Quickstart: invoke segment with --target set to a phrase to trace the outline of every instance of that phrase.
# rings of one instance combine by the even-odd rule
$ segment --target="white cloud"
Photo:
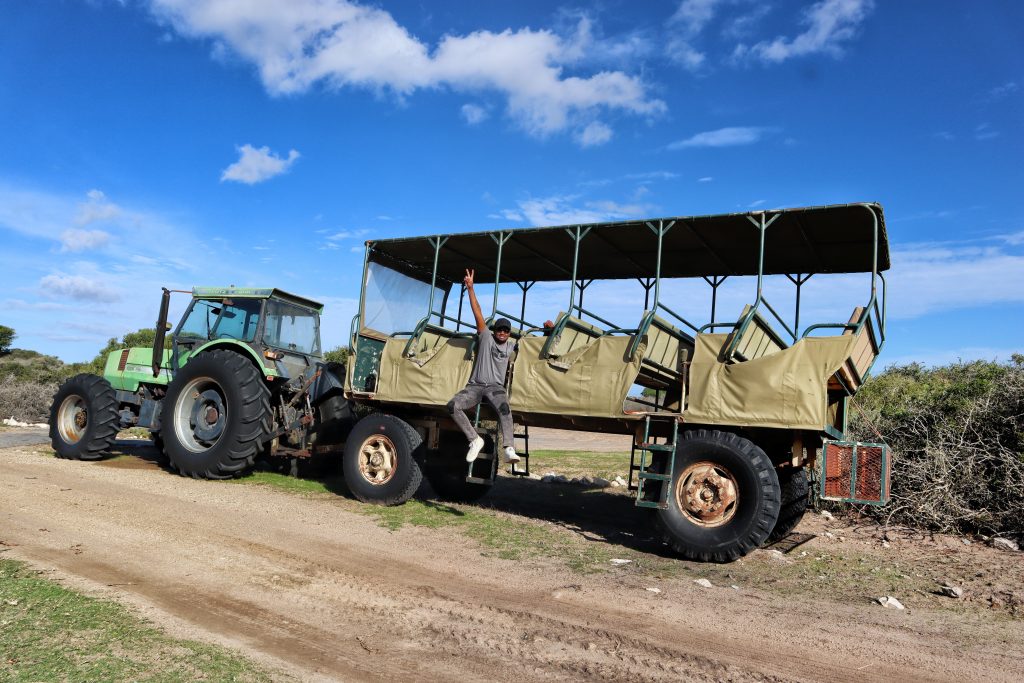
[[[538,137],[575,127],[578,114],[607,108],[640,115],[656,115],[666,110],[664,102],[649,97],[642,80],[619,71],[602,71],[589,76],[567,75],[564,68],[575,63],[589,46],[589,25],[581,18],[575,34],[566,38],[548,30],[508,29],[499,33],[481,30],[461,36],[445,35],[433,49],[410,34],[385,10],[344,0],[294,0],[280,3],[214,2],[210,0],[152,0],[153,12],[184,36],[209,39],[257,66],[263,84],[271,94],[301,94],[319,82],[337,88],[349,86],[389,92],[403,98],[420,89],[444,87],[463,92],[495,91],[507,97],[507,111],[525,131]]]
[[[905,244],[893,249],[892,258],[893,268],[886,276],[889,283],[890,295],[889,316],[895,318],[914,318],[930,312],[958,308],[968,308],[991,304],[1024,303],[1024,255],[1009,252],[999,247],[926,245]]]
[[[1001,134],[992,128],[988,122],[979,124],[975,127],[974,136],[976,140],[982,141],[992,139],[999,136]]]
[[[697,147],[722,147],[752,144],[757,142],[771,129],[760,127],[727,127],[720,129],[698,133],[684,140],[680,140],[669,144],[667,149],[674,150]]]
[[[70,229],[61,233],[60,240],[62,245],[61,252],[76,252],[98,248],[104,246],[109,242],[111,235],[107,232],[100,230],[90,230]]]
[[[117,292],[105,285],[92,279],[77,275],[67,275],[59,273],[45,276],[39,280],[39,292],[42,296],[52,299],[70,298],[80,300],[98,302],[110,302],[117,301],[120,297]]]
[[[75,221],[76,225],[83,226],[96,222],[114,220],[122,214],[121,208],[108,200],[102,191],[94,189],[87,192],[88,201],[79,205]]]
[[[370,233],[370,229],[342,230],[328,236],[326,239],[333,242],[349,239],[357,239]]]
[[[290,150],[287,158],[282,158],[270,151],[269,147],[254,148],[250,144],[246,144],[236,148],[240,155],[239,160],[225,169],[221,176],[221,181],[233,181],[251,185],[268,180],[287,171],[301,155],[294,149]]]
[[[704,183],[711,182],[715,179],[714,178],[710,176],[704,176],[706,177],[701,177],[697,179],[697,182]]]
[[[694,35],[702,31],[712,18],[714,14],[716,6],[722,4],[722,0],[683,0],[668,22],[678,26],[689,35]]]
[[[738,45],[733,56],[738,59],[752,58],[768,63],[780,63],[790,58],[822,53],[837,56],[842,55],[842,46],[856,36],[861,25],[874,8],[874,0],[822,0],[805,11],[801,21],[807,27],[805,31],[792,38],[780,36],[771,41],[763,41],[748,47],[744,44]]]
[[[546,226],[591,223],[621,220],[639,217],[650,213],[650,207],[642,204],[622,204],[607,200],[586,201],[579,205],[574,204],[579,199],[579,195],[564,195],[544,198],[529,199],[518,201],[518,211],[508,210],[503,212],[510,220],[512,215],[519,215],[532,226]]]
[[[581,147],[589,147],[602,145],[610,141],[613,135],[612,129],[603,123],[595,121],[589,124],[577,135],[576,140]]]
[[[993,88],[988,92],[987,97],[989,101],[996,101],[1004,98],[1018,91],[1019,87],[1016,82],[1010,81],[994,88]]]
[[[477,105],[471,104],[464,104],[461,108],[461,114],[464,120],[471,125],[475,125],[480,123],[488,117],[488,113],[486,109]]]

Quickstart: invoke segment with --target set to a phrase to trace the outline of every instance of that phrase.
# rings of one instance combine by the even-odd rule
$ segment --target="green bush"
[[[1015,355],[1009,364],[975,361],[928,369],[918,364],[893,367],[867,382],[857,396],[850,426],[852,437],[875,442],[877,430],[892,450],[891,504],[882,508],[872,508],[870,512],[888,521],[939,531],[1024,534],[1024,356]]]

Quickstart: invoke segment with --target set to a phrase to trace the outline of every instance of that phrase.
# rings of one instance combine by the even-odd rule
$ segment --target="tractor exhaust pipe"
[[[169,301],[171,292],[166,288],[162,288],[163,291],[159,311],[158,319],[156,323],[152,357],[152,369],[154,378],[158,377],[162,363],[164,342],[167,329],[167,318],[169,305]]]

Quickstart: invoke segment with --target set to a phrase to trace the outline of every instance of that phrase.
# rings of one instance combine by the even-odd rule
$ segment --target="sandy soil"
[[[0,549],[5,557],[24,560],[71,587],[124,602],[175,635],[201,639],[235,648],[288,676],[303,680],[532,681],[564,680],[711,681],[1019,680],[1024,668],[1024,623],[1011,606],[965,605],[961,611],[920,606],[898,612],[864,600],[842,602],[772,589],[771,566],[779,554],[761,550],[743,562],[764,563],[767,579],[759,586],[701,588],[691,577],[653,578],[622,570],[581,576],[552,560],[509,561],[482,555],[480,547],[449,529],[410,527],[388,532],[372,518],[351,512],[346,498],[304,497],[266,488],[189,480],[167,474],[146,458],[147,447],[134,449],[142,456],[103,463],[78,463],[48,457],[46,448],[15,446],[0,449]],[[1024,556],[948,539],[919,539],[891,534],[888,549],[910,565],[935,555],[952,571],[988,570],[1010,584],[1024,579]],[[817,537],[800,547],[813,553],[821,543],[879,544],[878,534],[849,528],[842,540]],[[520,489],[497,491],[497,506],[513,517],[526,506]],[[605,537],[615,539],[615,514],[591,519],[589,531],[607,526]],[[816,534],[826,527],[814,514],[797,530]],[[533,491],[538,505],[547,486],[538,482],[514,482]]]

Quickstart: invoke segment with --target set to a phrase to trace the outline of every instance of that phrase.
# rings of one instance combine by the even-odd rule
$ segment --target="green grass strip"
[[[222,648],[169,637],[114,602],[85,596],[43,578],[20,562],[0,559],[0,680],[12,682],[57,681],[270,681],[270,675],[255,664]]]

